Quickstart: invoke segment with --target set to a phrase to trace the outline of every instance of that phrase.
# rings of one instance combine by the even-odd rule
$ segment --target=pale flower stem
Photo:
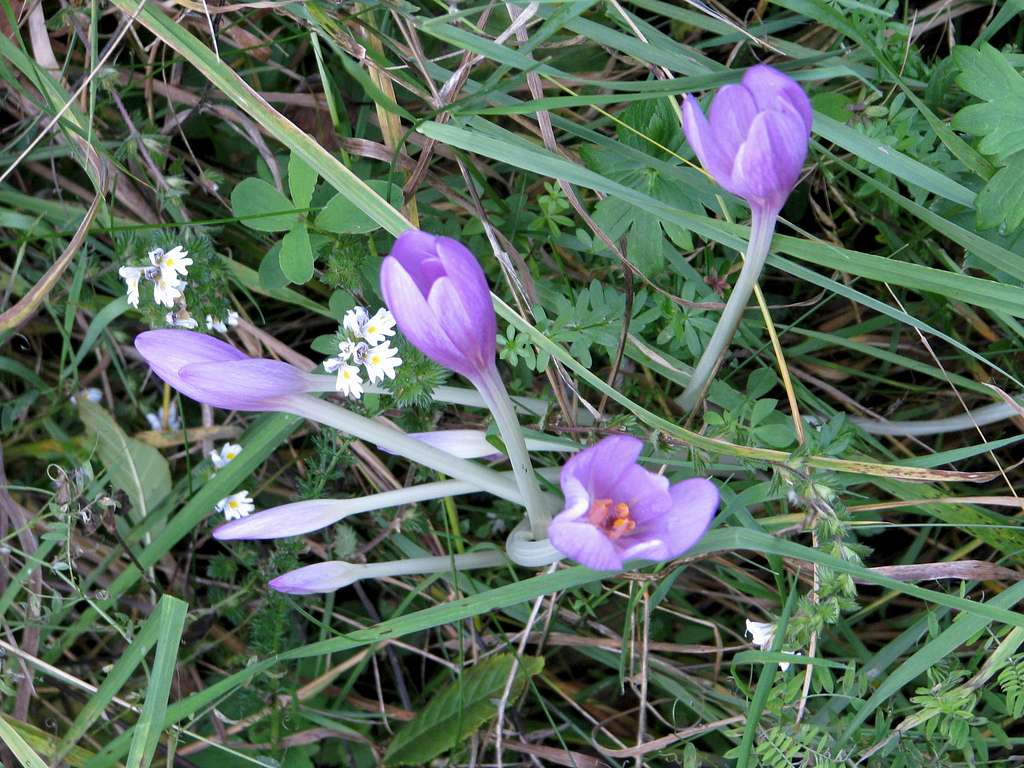
[[[508,564],[508,560],[503,551],[495,549],[451,555],[414,558],[358,565],[359,573],[358,579],[377,578],[451,572],[453,568],[457,571],[495,567]]]
[[[703,396],[718,366],[720,360],[727,351],[740,322],[767,257],[777,218],[777,211],[754,208],[752,209],[751,234],[742,269],[711,338],[704,350],[685,389],[676,401],[686,413],[694,410]]]
[[[310,395],[297,395],[287,398],[283,410],[334,428],[428,467],[455,479],[462,480],[490,493],[518,504],[524,504],[524,496],[513,479],[496,471],[470,461],[458,458],[395,429],[388,427],[329,402],[324,401]]]
[[[539,541],[547,537],[547,528],[550,521],[550,505],[541,490],[532,465],[522,430],[515,412],[515,408],[496,369],[492,366],[489,371],[473,382],[493,416],[506,449],[521,495],[524,500],[532,534],[535,540]]]

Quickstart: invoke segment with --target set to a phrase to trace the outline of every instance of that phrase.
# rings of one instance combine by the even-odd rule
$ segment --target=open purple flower
[[[389,256],[383,260],[380,278],[384,300],[405,337],[426,356],[475,382],[494,368],[496,349],[496,320],[485,275],[473,254],[462,244],[450,238],[435,236],[419,230],[407,230],[398,237]]]
[[[684,97],[683,120],[685,134],[704,168],[725,189],[747,200],[751,206],[778,212],[795,186],[806,156],[813,115],[810,101],[800,86],[788,76],[767,65],[756,65],[746,71],[740,84],[726,85],[717,92],[711,104],[708,119],[693,96],[688,94]]]
[[[666,478],[646,470],[637,463],[642,447],[642,441],[628,436],[610,436],[573,456],[562,468],[560,481],[565,500],[565,507],[551,522],[548,529],[551,544],[563,554],[595,570],[608,571],[621,570],[629,560],[664,561],[678,556],[694,545],[708,529],[719,504],[719,491],[709,479],[696,477],[671,485]]]
[[[287,410],[284,406],[289,396],[312,390],[316,385],[315,378],[286,363],[262,358],[252,358],[226,342],[207,335],[186,330],[166,329],[143,332],[134,339],[136,348],[158,377],[186,396],[199,402],[225,409],[256,411]]]

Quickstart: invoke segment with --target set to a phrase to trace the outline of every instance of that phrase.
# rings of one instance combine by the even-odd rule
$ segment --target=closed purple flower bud
[[[282,410],[288,396],[308,391],[315,387],[315,379],[287,363],[266,359],[252,358],[229,344],[211,336],[186,330],[165,329],[143,332],[136,337],[134,346],[159,378],[184,395],[198,402],[225,409],[256,411]]]
[[[548,531],[551,543],[556,549],[574,560],[595,570],[608,571],[621,570],[629,560],[662,561],[677,557],[694,545],[708,529],[719,504],[719,491],[709,479],[692,478],[670,486],[668,479],[645,469],[636,463],[642,448],[641,440],[627,436],[610,436],[573,456],[562,468],[560,481],[565,500],[564,509],[551,521]]]
[[[694,96],[688,94],[684,97],[683,120],[685,134],[705,170],[726,190],[747,200],[752,207],[759,207],[778,213],[795,186],[805,159],[812,125],[812,106],[802,88],[788,76],[767,65],[756,65],[746,71],[740,84],[723,86],[715,95],[706,118]]]
[[[403,334],[415,347],[432,360],[476,381],[494,367],[496,350],[496,319],[485,274],[473,254],[462,244],[450,238],[435,236],[419,230],[408,230],[398,237],[381,267],[380,281],[384,300]]]

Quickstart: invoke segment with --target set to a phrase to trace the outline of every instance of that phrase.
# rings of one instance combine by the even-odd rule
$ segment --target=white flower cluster
[[[255,504],[249,494],[249,490],[242,490],[219,500],[215,506],[215,510],[223,514],[227,521],[238,519],[248,516],[255,508]],[[241,453],[243,449],[241,445],[228,442],[221,446],[220,450],[214,450],[209,453],[209,457],[216,470],[224,468]]]
[[[164,320],[169,326],[193,330],[198,327],[198,322],[189,312],[184,295],[187,283],[184,279],[193,261],[181,246],[175,246],[169,252],[157,247],[148,253],[151,266],[122,266],[119,270],[119,276],[126,282],[128,303],[138,309],[140,297],[140,282],[144,279],[153,282],[153,296],[155,303],[169,308]],[[207,329],[227,334],[228,327],[237,325],[239,316],[236,311],[229,311],[223,320],[208,314],[205,319]]]
[[[348,397],[358,400],[363,392],[363,380],[359,365],[364,366],[366,376],[370,383],[376,384],[386,378],[394,379],[396,369],[402,362],[387,338],[395,334],[395,319],[387,309],[381,308],[371,317],[365,307],[356,307],[345,313],[342,325],[346,338],[339,343],[339,354],[323,361],[326,372],[337,372],[336,390]]]
[[[182,423],[177,410],[177,404],[175,400],[170,400],[166,413],[167,425],[168,431],[179,431],[182,427]],[[162,431],[163,425],[163,409],[161,408],[156,411],[145,414],[145,417],[151,429],[158,432]]]
[[[186,283],[181,278],[187,276],[188,268],[193,262],[186,251],[180,246],[176,246],[169,251],[158,248],[149,251],[150,266],[122,266],[119,270],[119,276],[126,282],[128,303],[138,309],[140,296],[140,281],[145,278],[153,283],[153,294],[155,302],[172,309],[176,300],[181,299]]]

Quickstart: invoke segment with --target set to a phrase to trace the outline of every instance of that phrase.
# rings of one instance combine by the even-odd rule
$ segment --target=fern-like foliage
[[[1015,663],[1002,670],[998,676],[997,681],[1005,696],[1006,709],[1009,715],[1015,719],[1024,718],[1024,657]]]

